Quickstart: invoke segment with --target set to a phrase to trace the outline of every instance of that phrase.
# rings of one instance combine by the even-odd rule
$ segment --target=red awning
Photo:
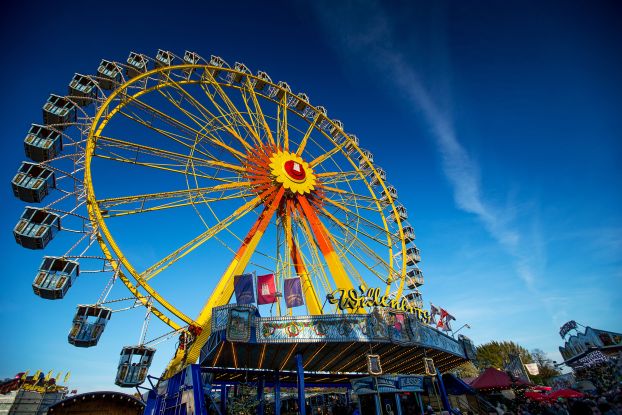
[[[585,396],[583,393],[570,389],[563,389],[552,392],[546,396],[550,399],[565,398],[581,398]]]
[[[524,397],[534,401],[541,401],[548,400],[548,396],[542,393],[527,391],[529,392],[525,392]]]
[[[523,386],[528,384],[520,379],[513,381],[507,373],[494,368],[488,368],[469,384],[476,389],[510,389],[514,386],[520,385]]]

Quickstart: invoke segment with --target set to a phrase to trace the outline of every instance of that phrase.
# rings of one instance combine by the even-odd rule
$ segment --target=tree
[[[534,349],[531,353],[532,358],[534,362],[538,365],[539,375],[530,375],[532,382],[540,384],[546,384],[549,379],[553,377],[562,374],[554,365],[553,361],[546,356],[545,352],[540,349]]]
[[[475,365],[471,362],[469,361],[457,367],[454,371],[454,372],[458,377],[463,379],[466,378],[471,378],[476,377],[479,375],[479,371]]]
[[[489,367],[493,367],[502,370],[509,360],[511,355],[518,355],[521,359],[523,363],[533,363],[533,358],[527,349],[511,341],[491,341],[491,342],[483,344],[477,347],[477,365],[478,369],[483,370]]]

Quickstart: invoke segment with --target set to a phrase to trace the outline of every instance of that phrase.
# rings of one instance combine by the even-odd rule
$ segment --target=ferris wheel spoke
[[[319,247],[326,262],[333,278],[338,287],[348,290],[353,288],[352,282],[349,278],[332,245],[331,240],[331,236],[326,229],[316,214],[314,209],[309,203],[304,195],[298,197],[298,204],[301,212],[307,220],[315,237],[316,242]]]
[[[361,174],[361,171],[357,170],[351,170],[349,171],[336,171],[316,174],[316,177],[318,177],[323,185],[333,185],[346,182],[348,183],[354,181],[364,180],[365,176]]]
[[[118,273],[119,278],[127,287],[137,300],[141,302],[143,306],[147,306],[151,307],[151,312],[157,317],[162,320],[165,324],[176,330],[182,329],[181,328],[178,323],[174,321],[152,304],[151,300],[152,296],[150,295],[146,296],[141,293],[137,288],[121,270],[119,270]],[[191,322],[192,320],[186,316],[187,322]]]
[[[323,189],[326,191],[344,195],[352,197],[356,199],[373,202],[379,203],[382,201],[372,196],[370,196],[362,195],[354,192],[341,189],[335,187],[327,186],[323,186]]]
[[[321,116],[319,112],[318,113],[315,117],[312,122],[307,129],[299,144],[297,151],[296,149],[296,154],[300,156],[303,152],[306,146],[310,136],[316,125],[320,117]],[[316,176],[321,177],[320,173]]]
[[[334,290],[333,289],[330,284],[328,276],[325,270],[325,266],[321,258],[322,257],[321,253],[318,249],[314,239],[313,234],[306,220],[300,215],[296,215],[296,221],[299,225],[301,229],[301,235],[305,242],[301,245],[301,249],[306,247],[310,254],[312,267],[310,271],[320,282],[326,294]]]
[[[204,138],[214,145],[229,152],[240,161],[243,161],[245,157],[244,153],[234,149],[226,144],[220,139],[212,135],[198,130],[170,116],[148,104],[135,97],[131,97],[129,103],[134,104],[139,108],[157,117],[181,130],[198,137]],[[150,127],[149,124],[141,120],[139,121],[134,118],[134,120],[145,126]],[[197,140],[189,138],[190,142],[193,143]],[[199,127],[203,128],[205,126],[199,124]]]
[[[321,164],[325,161],[331,158],[336,154],[340,152],[345,147],[348,142],[348,140],[344,139],[341,144],[335,146],[331,149],[327,151],[310,162],[309,164],[311,167],[315,167],[320,165]]]
[[[228,132],[236,138],[248,151],[251,147],[242,137],[239,131],[231,127],[232,123],[225,123],[217,117],[202,104],[184,88],[179,83],[172,81],[173,86],[181,92],[187,99],[204,117],[204,121],[215,120]],[[222,117],[227,120],[227,114],[221,110],[221,109],[216,103],[211,101],[218,110]],[[245,126],[248,127],[248,125],[243,118],[234,106],[235,111],[243,121]],[[201,127],[204,123],[200,123]],[[200,85],[203,89],[203,84]]]
[[[387,262],[363,241],[357,236],[360,231],[355,232],[349,227],[342,223],[327,212],[326,213],[327,217],[336,223],[343,231],[345,240],[342,244],[345,246],[347,240],[351,241],[369,257],[375,261],[377,265],[382,265],[389,275],[391,275],[399,277],[391,262]],[[392,248],[389,246],[389,256],[392,257]],[[365,261],[361,260],[364,265],[368,263]]]
[[[251,92],[254,94],[253,88],[247,76],[244,87],[240,88],[240,94],[244,103],[247,112],[251,121],[253,129],[256,133],[253,136],[257,146],[263,146],[264,144],[261,140],[261,130],[263,130],[266,135],[271,134],[271,131],[267,130],[267,124],[261,108],[256,105],[256,95],[253,101],[253,95],[248,93],[247,88],[250,88]],[[253,102],[254,112],[251,108],[248,95],[252,95],[250,98]]]
[[[151,279],[209,240],[214,236],[259,206],[263,202],[259,196],[247,202],[227,217],[214,226],[208,229],[170,254],[163,258],[140,274],[146,282]]]
[[[384,283],[387,283],[386,278],[384,274],[377,271],[374,267],[369,265],[369,260],[365,260],[362,256],[357,255],[350,247],[346,246],[346,243],[341,241],[337,238],[335,238],[335,245],[337,246],[341,253],[340,257],[346,262],[353,273],[361,284],[362,285],[367,286],[367,284],[358,271],[352,262],[349,257],[355,258],[354,259],[377,278]]]
[[[182,107],[181,102],[183,99],[179,102],[172,96],[170,92],[159,89],[158,92],[172,104],[176,109],[182,113],[199,128],[202,129],[208,122],[209,117],[204,116],[200,116]]]
[[[253,226],[250,230],[233,259],[220,279],[196,320],[202,329],[201,333],[195,341],[189,348],[187,354],[176,354],[175,358],[171,361],[167,370],[167,372],[187,362],[195,362],[199,357],[201,349],[211,333],[211,326],[212,308],[229,303],[233,293],[233,280],[234,276],[243,273],[251,258],[264,233],[283,197],[285,190],[282,186],[278,192],[267,200],[264,209]]]
[[[265,132],[271,145],[274,146],[276,145],[272,132],[263,113],[261,106],[258,102],[257,96],[248,76],[246,79],[246,87],[244,90],[248,92],[251,97],[255,110],[261,120]]]
[[[226,195],[225,192],[232,189],[246,189],[248,186],[248,182],[237,182],[224,184],[208,187],[193,189],[145,194],[102,199],[96,201],[100,209],[106,213],[102,212],[102,217],[113,217],[185,206],[192,205],[198,202],[200,203],[215,202],[252,196],[246,192],[242,192]],[[206,200],[205,195],[218,192],[218,195]],[[119,208],[126,205],[135,205],[124,210]],[[154,201],[163,203],[153,205]]]
[[[178,82],[174,80],[167,74],[167,79],[169,80],[168,85],[170,85],[183,95],[186,102],[190,103],[193,108],[201,115],[203,123],[198,123],[202,125],[206,123],[215,118],[213,113],[209,111],[206,107],[193,96]],[[177,104],[180,106],[182,104]]]
[[[127,112],[123,111],[119,111],[119,115],[120,114],[132,121],[140,125],[153,131],[158,134],[163,136],[168,139],[190,149],[193,148],[192,144],[196,141],[185,136],[178,134],[153,126],[152,123],[145,121],[141,117],[134,113],[131,114]],[[212,160],[217,160],[217,158],[208,152],[202,152],[197,149],[197,152]]]
[[[389,287],[390,287],[390,282],[399,279],[399,275],[393,271],[385,269],[377,269],[379,263],[370,263],[370,259],[365,257],[367,256],[356,252],[350,247],[348,248],[344,242],[337,240],[335,243],[340,250],[342,259],[348,264],[350,269],[360,283],[363,287],[368,287],[368,282],[365,281],[358,271],[356,265],[350,260],[350,256],[361,266],[369,272],[379,281]]]
[[[311,314],[322,314],[322,309],[316,292],[311,282],[311,278],[299,249],[297,246],[292,230],[292,216],[295,210],[292,200],[288,200],[286,204],[286,212],[283,219],[284,223],[286,243],[296,274],[300,276],[302,285],[303,292],[307,301],[306,302],[308,310]]]
[[[285,151],[289,151],[289,138],[288,113],[287,99],[288,95],[287,93],[284,93],[277,107],[277,147],[280,140],[282,142],[282,146]]]
[[[381,244],[383,247],[390,248],[392,247],[392,245],[382,241],[375,237],[363,231],[359,228],[355,227],[341,221],[329,212],[326,208],[322,207],[321,209],[321,213],[332,221],[336,224],[341,228],[347,229],[353,233],[360,234],[368,238],[372,241],[376,243]]]
[[[194,166],[205,167],[209,167],[229,170],[238,173],[245,172],[244,167],[221,161],[215,160],[210,160],[203,158],[194,156],[193,153],[203,154],[190,146],[186,146],[192,150],[192,154],[188,155],[139,144],[132,142],[104,136],[94,136],[98,141],[99,149],[109,147],[119,149],[125,149],[137,153],[156,156],[166,159],[183,162]]]
[[[229,111],[229,114],[233,116],[241,125],[245,127],[250,134],[258,141],[260,140],[257,132],[251,127],[235,105],[224,91],[219,83],[217,82],[209,71],[204,71],[204,79],[207,79],[208,84],[213,86],[216,92],[225,104]],[[203,82],[201,85],[204,92],[221,115],[226,119],[227,119],[226,113],[218,103],[214,96],[206,87]],[[249,150],[253,147],[244,140],[238,130],[227,127],[223,122],[223,126],[228,129],[231,134],[235,136],[246,149]]]
[[[133,159],[117,156],[108,156],[100,154],[93,154],[93,157],[96,158],[135,165],[174,173],[179,174],[186,176],[188,174],[187,169],[185,165],[177,164],[167,164],[169,165],[151,163],[143,162],[138,162]],[[207,179],[214,180],[218,180],[213,176],[196,172],[194,176]]]
[[[361,221],[365,223],[366,226],[379,232],[384,235],[388,237],[388,243],[390,243],[392,234],[389,230],[378,225],[372,221],[365,217],[360,215],[342,204],[333,200],[329,198],[325,198],[324,200],[335,207],[344,212],[355,217]]]
[[[190,112],[184,109],[169,95],[164,93],[160,90],[158,90],[167,100],[196,124],[203,132],[208,121],[199,118]],[[244,153],[237,150],[227,144],[221,139],[219,139],[212,135],[208,135],[201,132],[197,131],[197,135],[207,137],[216,145],[227,150],[233,154],[239,159],[244,157]],[[235,134],[229,125],[224,124],[219,118],[214,116],[210,113],[211,120],[217,121],[223,128],[223,129],[242,141],[244,141],[239,134]]]

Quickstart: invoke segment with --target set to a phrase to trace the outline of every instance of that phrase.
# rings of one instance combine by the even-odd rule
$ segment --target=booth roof
[[[476,389],[510,389],[514,386],[519,385],[526,385],[528,384],[519,379],[513,381],[507,373],[494,368],[488,368],[470,383],[470,386]]]

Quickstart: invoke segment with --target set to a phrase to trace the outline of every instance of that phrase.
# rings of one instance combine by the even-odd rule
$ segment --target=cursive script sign
[[[341,289],[337,289],[338,296],[332,295],[327,296],[329,304],[336,304],[340,310],[344,310],[355,311],[369,307],[389,307],[393,309],[415,314],[419,320],[427,324],[430,320],[430,315],[428,311],[411,305],[409,301],[405,298],[393,298],[387,295],[380,295],[380,288],[370,288],[366,290],[360,285],[358,290],[354,289],[347,290]]]

